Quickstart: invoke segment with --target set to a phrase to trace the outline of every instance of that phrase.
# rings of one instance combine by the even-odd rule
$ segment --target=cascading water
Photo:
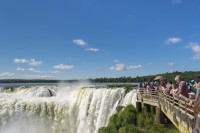
[[[16,87],[14,92],[10,93],[0,92],[0,133],[97,133],[99,128],[103,126],[106,126],[109,116],[115,112],[116,107],[120,105],[124,106],[128,104],[135,104],[136,94],[134,90],[125,95],[123,88],[110,89],[104,88],[99,88],[97,89],[93,88],[73,89],[77,87],[42,86],[33,86],[31,87]]]

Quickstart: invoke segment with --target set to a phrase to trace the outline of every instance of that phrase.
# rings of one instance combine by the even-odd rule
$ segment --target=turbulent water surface
[[[6,92],[1,89],[0,96],[0,133],[97,133],[99,128],[103,126],[106,126],[109,116],[115,112],[116,107],[120,105],[124,106],[128,104],[135,104],[136,94],[134,90],[125,95],[123,88],[110,89],[104,88],[82,88],[79,86],[70,86],[66,87],[56,86],[39,86],[25,87],[15,87],[13,92]]]

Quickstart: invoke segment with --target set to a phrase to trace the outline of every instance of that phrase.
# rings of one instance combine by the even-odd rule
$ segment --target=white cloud
[[[71,69],[75,67],[72,65],[59,64],[59,65],[54,66],[54,68],[59,69]]]
[[[182,39],[177,37],[170,37],[172,38],[168,38],[165,43],[168,44],[176,44],[182,41]]]
[[[53,76],[45,75],[22,75],[19,77],[22,77],[26,79],[54,79],[54,77]]]
[[[15,73],[5,72],[1,73],[0,74],[0,79],[9,79],[14,77]]]
[[[39,70],[36,70],[33,72],[38,73],[47,73],[47,72]]]
[[[183,0],[172,0],[172,4],[180,4],[182,1]]]
[[[25,69],[27,68],[21,68],[19,67],[15,70],[20,71],[26,71],[24,70],[31,71],[37,73],[47,73],[47,72],[39,70],[37,70],[34,68],[29,68]]]
[[[169,70],[169,73],[173,73],[175,71],[173,70]]]
[[[29,71],[35,71],[35,69],[33,68],[28,68]]]
[[[169,65],[171,66],[175,66],[177,65],[173,62],[170,62]]]
[[[86,46],[88,44],[82,39],[75,39],[74,38],[73,43],[80,46]]]
[[[0,73],[0,76],[12,76],[16,73],[3,72],[5,73]]]
[[[20,59],[16,58],[15,60],[14,58],[14,63],[23,63],[21,64],[25,63],[28,63],[30,61],[26,59]]]
[[[96,52],[100,50],[96,48],[89,48],[85,49],[85,50],[93,52]]]
[[[20,75],[22,74],[18,74],[7,72],[3,72],[5,73],[0,73],[0,79],[57,79],[59,78],[48,75],[32,75],[24,74]]]
[[[190,42],[188,46],[193,52],[194,54],[193,59],[196,60],[200,60],[200,44],[198,43]]]
[[[26,69],[18,67],[16,70],[19,71],[24,71]]]
[[[61,71],[53,71],[50,73],[56,74],[60,72]]]
[[[16,58],[15,60],[14,58],[14,63],[22,63],[20,64],[28,63],[28,65],[34,66],[38,66],[44,63],[41,61],[37,61],[34,59],[20,59]]]
[[[41,61],[36,61],[35,59],[31,59],[30,62],[29,64],[28,62],[29,65],[34,66],[38,66],[44,63]]]
[[[48,75],[29,75],[23,74],[25,75],[17,75],[13,78],[18,79],[55,79],[55,77]]]
[[[120,60],[115,60],[112,62],[118,63],[119,61]]]
[[[133,69],[142,68],[142,64],[141,66],[140,64],[135,66],[130,65],[132,66],[127,66],[124,64],[117,64],[114,66],[110,67],[110,70],[122,71],[123,70]]]
[[[128,69],[133,69],[142,68],[143,66],[139,64],[135,66],[128,66]]]
[[[116,66],[112,67],[114,66],[110,67],[110,70],[117,70],[118,71],[127,70],[127,66],[126,68],[125,64],[116,64]]]

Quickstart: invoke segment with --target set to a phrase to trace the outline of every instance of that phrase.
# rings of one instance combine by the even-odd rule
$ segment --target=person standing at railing
[[[155,90],[153,83],[149,82],[148,83],[146,89],[148,94],[149,93],[150,93]]]
[[[195,89],[196,87],[196,96],[198,96],[200,92],[200,77],[198,77],[195,82],[193,86]]]
[[[138,85],[138,88],[144,88],[143,83],[141,81]]]
[[[170,96],[171,94],[174,98],[175,94],[176,96],[178,92],[178,87],[177,83],[173,83],[172,85],[172,89],[170,91]]]
[[[143,87],[146,88],[148,84],[148,82],[144,82],[144,83]]]
[[[167,95],[170,95],[170,92],[172,88],[172,81],[170,79],[167,83],[164,93]]]
[[[194,92],[196,94],[195,82],[197,81],[193,80],[190,80],[188,83],[188,90],[189,88],[190,92]]]
[[[183,81],[180,75],[178,75],[175,77],[175,81],[179,84],[178,91],[179,97],[184,97],[189,98],[188,92],[189,93],[188,87],[185,81]]]
[[[158,81],[154,81],[154,84],[153,85],[155,89],[155,91],[158,91],[160,84],[160,82]]]
[[[196,116],[196,119],[194,128],[192,132],[193,133],[200,133],[200,94],[197,96],[195,97],[197,97],[194,104],[194,112]]]
[[[187,93],[189,94],[189,106],[190,106],[194,105],[195,99],[196,97],[194,92]]]
[[[166,81],[165,80],[161,80],[160,82],[159,91],[163,93],[165,92],[166,88]]]

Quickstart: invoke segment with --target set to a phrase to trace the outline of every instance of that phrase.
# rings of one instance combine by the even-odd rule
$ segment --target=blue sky
[[[36,78],[65,79],[78,79],[104,77],[108,77],[131,76],[131,77],[162,73],[177,71],[199,71],[200,59],[200,0],[119,0],[28,0],[0,0],[0,79],[9,78],[19,78],[32,79]]]

